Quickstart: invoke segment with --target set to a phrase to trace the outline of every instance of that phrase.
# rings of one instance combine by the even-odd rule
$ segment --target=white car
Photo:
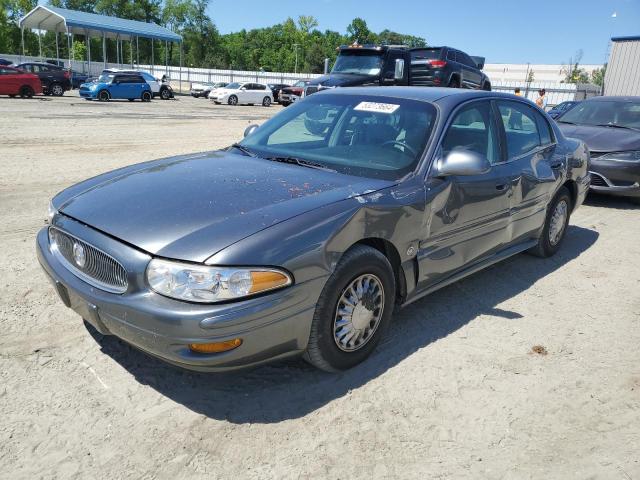
[[[149,72],[139,70],[115,69],[106,69],[101,73],[137,73],[141,75],[149,86],[150,86],[153,97],[160,96],[163,100],[167,100],[173,97],[173,91],[169,84],[164,82],[160,79],[155,77]]]
[[[209,98],[217,104],[225,103],[230,105],[245,104],[260,104],[268,108],[273,102],[273,94],[270,88],[264,84],[247,82],[243,83],[234,82],[229,84],[225,87],[214,90],[209,94]]]

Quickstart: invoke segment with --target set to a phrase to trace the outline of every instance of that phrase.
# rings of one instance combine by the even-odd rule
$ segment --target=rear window
[[[430,48],[426,49],[415,50],[411,51],[411,60],[423,60],[436,59],[440,59],[442,48]]]

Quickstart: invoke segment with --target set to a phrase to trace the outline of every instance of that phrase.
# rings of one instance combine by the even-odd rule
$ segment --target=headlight
[[[54,216],[58,213],[54,206],[52,202],[50,202],[48,206],[47,218],[46,223],[50,224],[51,226]]]
[[[275,269],[252,267],[214,267],[197,265],[154,259],[148,265],[146,275],[150,286],[156,293],[181,300],[204,303],[213,303],[223,301],[239,299],[290,285],[293,281],[287,273]]]
[[[597,161],[600,160],[607,160],[625,162],[640,162],[640,150],[638,151],[612,152],[593,159]]]

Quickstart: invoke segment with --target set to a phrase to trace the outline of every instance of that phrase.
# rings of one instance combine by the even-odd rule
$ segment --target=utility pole
[[[293,46],[294,46],[295,54],[295,64],[294,73],[297,74],[298,58],[298,48],[299,44],[298,43],[294,43]]]

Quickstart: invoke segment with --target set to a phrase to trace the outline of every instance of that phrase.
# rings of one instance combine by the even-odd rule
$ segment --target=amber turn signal
[[[252,271],[251,274],[252,285],[249,293],[255,293],[274,289],[279,287],[288,285],[290,281],[289,277],[281,273],[273,271]]]
[[[220,342],[211,343],[193,344],[189,344],[189,349],[196,353],[201,353],[205,354],[226,352],[234,349],[238,347],[242,344],[242,339],[238,338],[234,338],[236,339]]]

